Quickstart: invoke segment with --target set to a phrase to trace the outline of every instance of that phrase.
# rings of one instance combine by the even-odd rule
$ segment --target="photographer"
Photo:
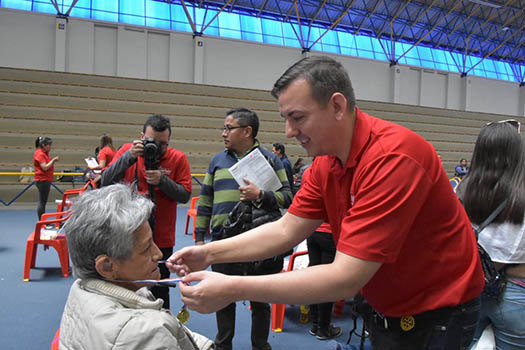
[[[189,200],[192,188],[190,167],[186,155],[182,152],[168,146],[171,135],[170,119],[161,115],[152,115],[147,120],[144,125],[140,140],[135,140],[131,143],[123,145],[115,155],[109,166],[102,175],[101,186],[122,182],[131,184],[138,193],[147,194],[155,204],[155,210],[149,221],[154,233],[154,242],[162,250],[164,260],[172,254],[175,243],[175,234],[177,207],[178,202],[185,203]],[[169,287],[152,287],[153,296],[164,299],[164,308],[169,309]],[[165,265],[160,264],[161,278],[167,278],[170,274]]]

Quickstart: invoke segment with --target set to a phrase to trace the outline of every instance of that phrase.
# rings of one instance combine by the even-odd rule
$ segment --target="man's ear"
[[[341,120],[346,113],[347,109],[347,100],[345,96],[341,93],[340,92],[336,92],[331,96],[330,101],[330,103],[332,106],[334,112],[334,116],[335,116],[337,120]]]
[[[95,268],[99,275],[106,279],[115,279],[115,275],[116,271],[115,272],[114,266],[115,266],[110,258],[106,255],[101,255],[96,258],[95,263]]]

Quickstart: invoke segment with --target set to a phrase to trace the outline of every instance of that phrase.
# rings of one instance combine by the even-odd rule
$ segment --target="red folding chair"
[[[35,267],[37,253],[37,249],[39,244],[53,247],[57,252],[59,259],[63,276],[68,278],[69,274],[69,259],[66,236],[61,233],[57,233],[55,238],[44,238],[41,232],[45,229],[55,229],[58,231],[60,224],[66,221],[72,213],[68,211],[66,212],[48,213],[42,215],[42,220],[36,223],[35,230],[29,236],[26,243],[25,262],[24,266],[23,281],[29,281],[30,277],[30,269]],[[49,218],[55,217],[55,219],[51,219]]]
[[[197,202],[200,198],[200,196],[196,196],[191,199],[191,202],[190,207],[187,212],[185,230],[184,234],[188,233],[189,222],[190,218],[191,217],[193,221],[193,240],[195,240],[195,233],[196,221],[197,211],[196,204]]]
[[[286,304],[272,304],[272,330],[275,332],[282,332],[283,328],[284,319]],[[295,259],[299,256],[308,254],[308,251],[299,251],[292,254],[289,259],[288,266],[286,271],[292,271],[294,267]]]

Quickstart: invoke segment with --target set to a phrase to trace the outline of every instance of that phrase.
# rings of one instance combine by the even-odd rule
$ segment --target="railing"
[[[2,199],[0,199],[0,203],[1,203],[5,206],[9,206],[13,203],[35,184],[35,180],[30,183],[26,187],[13,197],[10,201],[6,202]],[[0,172],[0,176],[33,176],[35,172]],[[52,176],[84,176],[84,173],[62,172],[55,172]],[[197,173],[195,174],[191,174],[192,178],[200,185],[203,185],[196,177],[204,177],[206,174]],[[62,190],[52,182],[51,184],[59,193],[63,194],[64,191]],[[72,180],[71,183],[75,183]]]

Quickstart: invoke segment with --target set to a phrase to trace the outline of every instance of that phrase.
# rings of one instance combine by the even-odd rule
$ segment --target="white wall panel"
[[[424,106],[441,108],[445,108],[446,104],[447,79],[446,75],[434,71],[423,69],[421,72],[421,97],[420,104]]]
[[[94,30],[94,74],[105,75],[117,75],[117,27],[113,26],[95,25]]]
[[[475,76],[470,76],[471,82],[470,91],[471,97],[470,106],[470,110],[474,111],[512,115],[517,115],[518,113],[519,89],[516,84],[499,80],[479,78]]]
[[[118,29],[117,44],[117,75],[119,76],[135,78],[147,78],[147,54],[146,29],[134,28],[120,25]]]
[[[53,70],[55,66],[55,16],[43,15],[14,11],[10,11],[0,10],[0,66]]]
[[[93,74],[94,70],[94,50],[95,28],[93,22],[70,19],[68,26],[66,47],[66,71],[80,73]]]
[[[406,104],[418,105],[420,96],[420,84],[421,80],[420,78],[421,70],[412,68],[403,67],[401,70],[402,77],[401,78],[401,83],[399,103]]]
[[[169,34],[165,33],[147,32],[147,75],[148,79],[165,80],[169,80]]]

